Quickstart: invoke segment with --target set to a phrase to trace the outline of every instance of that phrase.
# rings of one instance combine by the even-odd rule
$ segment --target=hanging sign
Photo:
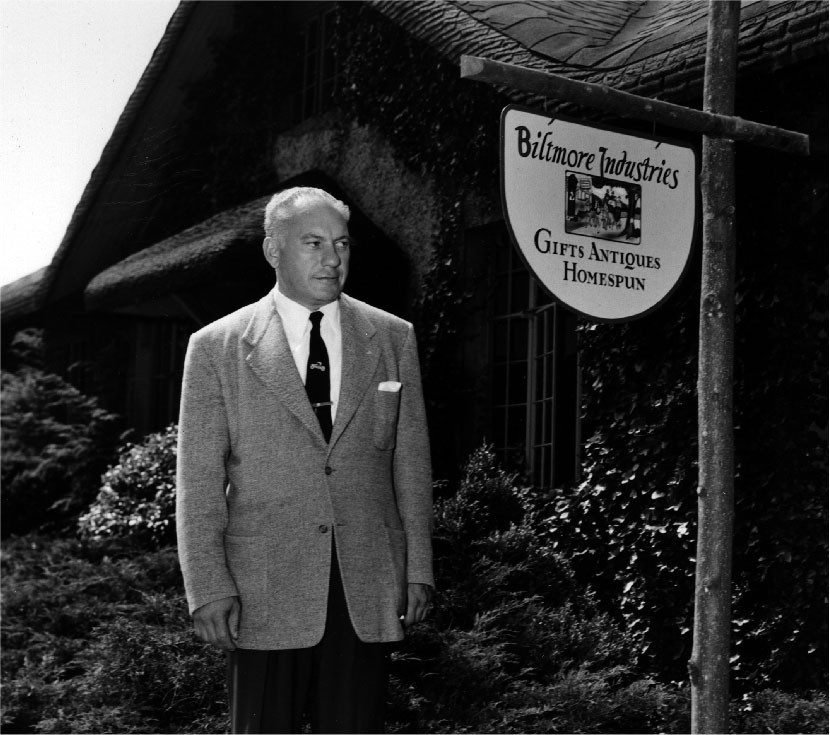
[[[524,261],[551,295],[571,310],[598,321],[626,321],[645,315],[666,300],[680,281],[688,265],[695,236],[697,196],[697,163],[693,147],[554,118],[510,105],[502,112],[501,131],[502,208],[513,240]]]

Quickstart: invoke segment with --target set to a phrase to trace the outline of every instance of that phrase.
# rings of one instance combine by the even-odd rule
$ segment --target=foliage
[[[414,632],[393,663],[393,716],[398,730],[408,732],[534,732],[683,731],[686,714],[685,696],[645,679],[631,665],[631,652],[637,641],[597,607],[592,591],[579,588],[566,558],[552,552],[546,542],[544,501],[518,482],[518,476],[499,468],[491,447],[481,447],[470,457],[456,493],[436,504],[435,556],[440,593],[432,620]]]
[[[506,99],[492,88],[459,79],[457,67],[428,44],[421,43],[366,3],[339,3],[336,50],[343,83],[337,102],[347,118],[375,127],[393,146],[403,165],[429,181],[441,208],[440,222],[430,239],[431,256],[416,295],[414,322],[418,336],[426,400],[433,433],[433,460],[442,477],[455,472],[457,459],[448,455],[444,432],[451,431],[457,375],[454,361],[466,294],[460,279],[463,236],[462,213],[466,199],[487,193],[494,197],[498,170],[498,119]]]
[[[15,372],[3,371],[0,377],[2,452],[2,536],[25,533],[37,528],[67,529],[94,496],[97,482],[114,446],[118,418],[100,407],[96,398],[83,395],[63,378],[23,363]]]
[[[583,445],[583,473],[580,485],[555,494],[551,516],[550,545],[570,558],[578,578],[600,590],[606,607],[619,610],[629,630],[639,636],[643,646],[637,651],[655,670],[676,679],[685,678],[684,665],[688,657],[693,590],[694,531],[696,522],[696,444],[679,438],[696,436],[695,353],[693,342],[697,329],[688,312],[661,312],[640,322],[617,326],[582,325],[580,337],[583,360],[588,374],[583,424],[587,437]],[[663,338],[670,330],[673,340]]]
[[[171,425],[163,431],[148,435],[140,444],[129,443],[120,450],[118,463],[109,468],[103,476],[101,490],[87,512],[79,520],[79,531],[83,537],[98,540],[109,538],[124,539],[141,548],[158,548],[175,542],[175,489],[177,426]]]
[[[662,684],[636,666],[631,655],[637,639],[599,609],[593,592],[582,588],[566,560],[548,547],[551,501],[518,483],[518,477],[499,468],[489,447],[472,455],[456,494],[437,505],[436,553],[439,593],[434,617],[411,630],[393,655],[389,728],[393,732],[688,732],[689,689]],[[192,732],[225,732],[228,726],[223,654],[196,641],[184,605],[179,569],[174,548],[136,553],[133,543],[116,538],[100,542],[29,536],[4,542],[2,557],[2,727],[7,732]],[[733,702],[733,731],[820,732],[827,719],[827,697],[815,693],[806,698],[765,690]]]
[[[13,335],[8,352],[4,357],[5,369],[10,372],[16,372],[25,367],[43,370],[45,366],[45,350],[43,330],[38,328],[30,327],[18,331]]]
[[[439,529],[438,539],[448,536],[472,544],[486,539],[492,531],[501,533],[522,520],[527,509],[527,489],[520,487],[518,474],[508,472],[495,463],[494,455],[490,447],[482,446],[475,451],[468,460],[457,490],[449,497],[439,501],[435,508],[436,522]]]
[[[818,161],[807,163],[760,150],[743,163],[745,175],[739,182],[738,209],[743,212],[738,248],[752,248],[755,258],[738,260],[735,393],[736,492],[734,616],[737,622],[733,656],[737,675],[757,689],[768,686],[827,689],[828,637],[828,464],[827,449],[828,405],[827,276],[828,208],[826,167]],[[784,126],[826,136],[826,107],[809,102],[806,111],[798,106],[777,112]],[[761,177],[774,167],[781,192],[766,200]],[[763,95],[784,93],[780,79],[764,85]]]
[[[498,118],[506,99],[488,86],[471,84],[459,79],[457,67],[428,44],[421,43],[368,5],[344,3],[340,5],[338,32],[340,64],[343,76],[342,91],[338,100],[343,109],[360,123],[377,126],[409,168],[430,178],[432,182],[453,193],[452,203],[461,203],[464,193],[456,186],[463,181],[468,192],[488,188],[496,178],[498,170]]]
[[[558,496],[547,497],[521,484],[517,475],[499,468],[491,447],[481,447],[470,457],[456,493],[436,504],[435,554],[440,593],[432,620],[414,631],[393,660],[392,713],[395,731],[406,732],[689,732],[689,687],[663,684],[635,662],[644,634],[625,628],[597,604],[597,594],[578,580],[567,559],[550,548],[557,522]],[[757,732],[788,732],[780,727],[799,724],[811,731],[827,716],[826,700],[774,693],[734,704],[732,731],[742,732],[751,707],[755,709]],[[604,584],[600,569],[594,568],[596,585]]]
[[[732,663],[737,691],[773,686],[807,689],[827,687],[827,457],[826,448],[827,312],[816,305],[826,301],[826,273],[814,265],[826,242],[826,198],[807,193],[810,179],[783,161],[777,161],[782,195],[774,201],[775,212],[754,215],[762,198],[753,189],[768,164],[760,154],[751,164],[739,208],[745,213],[742,240],[753,255],[738,262],[735,376],[736,517],[734,534]],[[698,290],[692,273],[683,289],[660,311],[640,321],[621,325],[583,325],[579,336],[584,386],[582,483],[558,494],[550,537],[552,546],[571,560],[578,580],[597,584],[605,609],[619,608],[629,630],[643,637],[642,662],[664,679],[684,680],[691,647],[697,497],[696,386]]]
[[[2,730],[9,732],[222,732],[226,727],[223,658],[194,640],[184,605],[175,550],[167,549],[135,556],[124,547],[32,536],[5,543],[2,558],[3,584],[2,674],[3,684]]]
[[[774,732],[779,733],[828,733],[828,698],[826,692],[812,692],[806,697],[769,689],[757,692],[745,694],[740,701],[733,702],[731,710],[732,731],[750,733]]]

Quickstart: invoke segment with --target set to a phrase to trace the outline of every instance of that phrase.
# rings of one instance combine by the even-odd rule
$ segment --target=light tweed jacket
[[[341,392],[330,443],[325,442],[290,351],[271,293],[260,300],[203,328],[191,337],[186,356],[179,429],[177,493],[177,527],[180,558],[190,610],[224,597],[239,595],[241,606],[239,648],[271,650],[308,647],[320,641],[324,629],[332,540],[334,535],[349,613],[358,636],[366,642],[395,641],[404,637],[398,615],[404,612],[407,583],[433,584],[431,541],[432,519],[431,467],[417,351],[411,324],[347,296],[340,296],[343,355]],[[401,382],[399,392],[379,391],[380,382]]]

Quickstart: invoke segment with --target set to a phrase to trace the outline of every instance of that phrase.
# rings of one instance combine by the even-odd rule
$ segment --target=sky
[[[5,284],[47,265],[61,242],[73,212],[120,115],[161,38],[179,0],[0,0],[0,213],[0,284]]]

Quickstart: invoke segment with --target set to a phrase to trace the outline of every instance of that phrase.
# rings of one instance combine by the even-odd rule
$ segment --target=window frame
[[[566,329],[574,329],[574,319],[537,282],[506,238],[499,238],[495,245],[502,250],[496,254],[492,271],[490,327],[492,438],[499,459],[508,466],[519,466],[538,487],[551,488],[565,481],[578,479],[580,376],[578,353],[574,350],[576,362],[573,388],[563,384],[567,377],[563,369]],[[561,446],[571,444],[558,435],[563,431],[572,431],[574,450],[570,467],[568,457],[561,456]],[[524,414],[524,429],[521,442],[516,442],[515,417],[521,410]],[[524,391],[520,401],[515,388],[515,369],[524,373]],[[574,404],[563,412],[561,402],[569,400],[572,392]],[[573,422],[563,423],[562,414],[569,415],[572,410]],[[514,337],[517,328],[525,333],[521,338]],[[516,343],[525,349],[515,350]]]
[[[324,8],[307,20],[301,33],[300,43],[302,68],[299,107],[299,120],[302,121],[318,115],[332,107],[339,88],[341,74],[336,56],[333,52],[333,35],[336,24],[337,6],[327,4]]]

